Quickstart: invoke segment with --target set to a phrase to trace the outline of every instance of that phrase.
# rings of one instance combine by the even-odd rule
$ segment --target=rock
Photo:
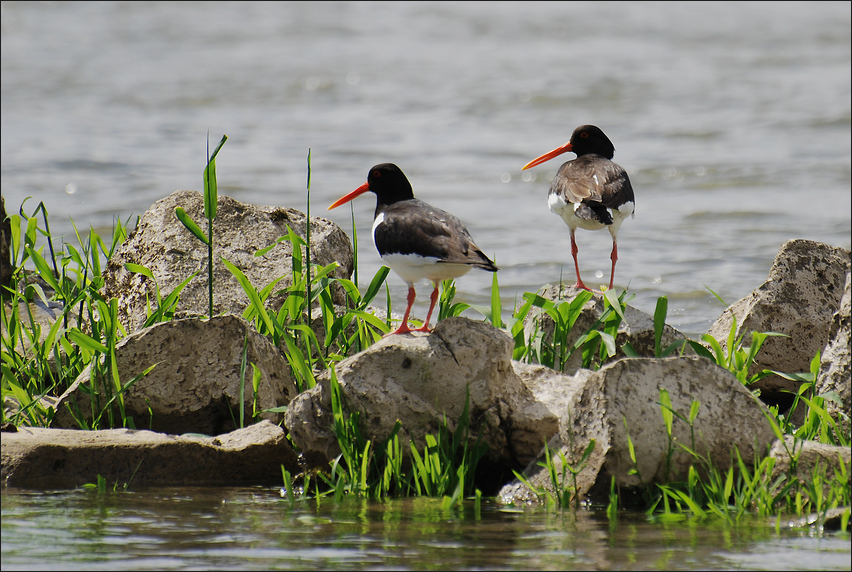
[[[122,339],[116,346],[116,358],[121,383],[125,384],[152,365],[158,364],[124,393],[125,414],[132,416],[137,427],[146,427],[165,433],[180,434],[189,432],[216,435],[235,429],[234,418],[239,423],[240,385],[240,372],[244,339],[248,338],[244,396],[244,421],[251,425],[253,410],[252,363],[262,372],[257,397],[257,410],[263,410],[287,404],[297,393],[286,359],[268,339],[255,331],[247,321],[238,316],[226,315],[207,319],[190,318],[156,324]],[[91,373],[90,365],[61,397],[52,426],[56,428],[79,428],[66,404],[76,407],[90,424],[92,420],[92,407],[88,389]],[[278,422],[282,417],[281,413],[265,413],[260,416]]]
[[[772,477],[773,482],[780,475],[787,474],[790,468],[790,452],[794,452],[796,459],[796,469],[800,478],[804,477],[803,482],[809,481],[812,474],[817,465],[828,471],[829,475],[836,469],[840,469],[841,463],[847,466],[846,472],[849,473],[849,466],[852,461],[852,451],[849,447],[829,445],[813,441],[795,439],[790,435],[786,435],[783,443],[777,439],[773,441],[769,454],[776,462],[773,468]]]
[[[616,338],[616,354],[603,362],[608,363],[624,357],[623,345],[629,341],[640,357],[655,357],[655,333],[653,317],[628,305],[625,310],[625,316],[619,326]],[[581,336],[594,327],[595,323],[604,312],[604,295],[598,292],[593,292],[593,297],[586,303],[569,332],[565,344],[568,348]],[[537,326],[541,331],[545,342],[551,345],[555,326],[552,318],[534,306],[525,321],[526,336]],[[584,290],[572,286],[548,285],[538,292],[539,296],[558,303],[569,303]],[[678,341],[686,341],[686,337],[675,329],[665,324],[661,338],[661,349],[665,349],[672,343]],[[582,367],[582,352],[578,349],[565,364],[563,372],[574,372]],[[687,345],[684,349],[684,355],[691,355],[695,352]]]
[[[60,398],[49,395],[43,395],[34,399],[31,407],[22,409],[21,404],[17,397],[11,392],[3,397],[3,410],[4,418],[10,420],[13,427],[17,425],[36,426],[46,426],[51,419],[54,409]]]
[[[619,360],[589,375],[582,390],[575,393],[570,405],[571,417],[560,421],[560,432],[549,441],[551,456],[559,471],[564,470],[558,456],[561,451],[569,462],[577,464],[593,438],[596,446],[578,476],[577,487],[579,495],[596,500],[607,500],[612,477],[622,492],[638,489],[643,485],[685,478],[690,465],[697,462],[678,445],[692,449],[721,471],[730,466],[732,452],[735,446],[745,460],[766,451],[774,435],[759,403],[737,380],[731,373],[704,358],[692,356],[672,358],[640,358]],[[694,399],[700,404],[694,424],[694,444],[688,423],[674,417],[672,455],[667,467],[669,444],[660,404],[660,388],[668,391],[673,410],[687,418]],[[538,501],[537,496],[519,481],[504,486],[499,495],[502,502],[515,504]],[[534,462],[523,472],[534,487],[553,491],[548,472]],[[634,465],[629,453],[628,432],[635,450],[639,474],[629,474]],[[565,482],[572,483],[570,473]]]
[[[174,436],[143,430],[118,429],[90,431],[20,427],[16,433],[2,433],[2,481],[4,486],[32,488],[71,488],[97,482],[98,474],[106,479],[108,487],[127,484],[131,487],[174,485],[268,485],[281,483],[283,466],[292,472],[298,471],[297,460],[282,428],[268,421],[262,422],[218,437]]]
[[[534,444],[536,452],[557,426],[555,417],[547,422],[548,408],[537,404],[532,394],[514,371],[511,359],[513,343],[508,334],[485,323],[462,318],[447,318],[436,325],[432,333],[388,336],[362,352],[338,363],[334,371],[350,411],[360,412],[361,432],[378,447],[390,434],[397,420],[401,420],[400,442],[406,452],[409,437],[422,450],[426,433],[437,435],[442,420],[446,418],[450,430],[454,430],[464,408],[466,392],[469,387],[471,440],[479,436],[490,446],[487,460],[499,466],[522,468],[534,453],[527,452],[527,444]],[[333,423],[330,393],[330,372],[320,376],[316,387],[301,394],[292,401],[285,417],[285,424],[308,465],[326,467],[340,452],[332,428]]]
[[[850,508],[849,504],[846,506],[827,510],[823,520],[822,521],[822,526],[825,531],[841,531],[843,526],[844,516],[847,524],[849,520]],[[813,523],[819,521],[820,515],[816,515],[810,522]]]
[[[563,374],[539,364],[529,364],[513,361],[513,367],[515,372],[529,391],[533,394],[534,400],[532,406],[514,412],[512,424],[532,427],[536,428],[525,433],[532,438],[538,436],[537,440],[522,442],[517,439],[513,440],[513,446],[520,461],[524,461],[524,466],[535,460],[546,442],[559,431],[561,423],[567,420],[571,403],[578,392],[583,390],[588,379],[594,372],[587,369],[579,369],[573,375]]]
[[[849,413],[852,408],[852,402],[850,398],[852,379],[852,372],[850,368],[850,330],[852,326],[850,295],[850,278],[851,274],[847,271],[845,286],[839,310],[834,314],[829,330],[829,341],[822,353],[820,369],[817,377],[814,394],[819,395],[832,391],[837,393],[842,403],[838,404],[830,400],[824,400],[825,410],[838,422],[838,428],[842,431],[848,431],[849,423]],[[845,414],[845,420],[840,414]]]
[[[792,435],[785,435],[784,442],[775,439],[768,455],[776,460],[772,470],[771,481],[775,482],[781,475],[789,475],[792,452],[796,459],[795,473],[792,478],[798,478],[801,484],[816,483],[814,473],[818,465],[821,476],[821,482],[825,483],[832,475],[839,474],[843,471],[848,476],[852,467],[852,449],[848,446],[837,446],[820,443],[815,441],[797,440]],[[827,499],[828,488],[824,486],[824,499]],[[841,465],[845,466],[844,470]]]
[[[729,306],[711,327],[708,333],[719,341],[723,348],[728,352],[727,343],[734,315],[737,323],[736,336],[746,333],[743,345],[750,346],[751,332],[775,332],[785,334],[790,337],[769,336],[765,341],[749,374],[753,375],[763,369],[792,373],[809,372],[811,359],[829,342],[829,329],[833,315],[839,308],[846,277],[850,267],[850,251],[808,240],[796,239],[782,245],[765,282],[748,296]],[[761,399],[770,404],[781,404],[781,411],[789,407],[793,397],[784,391],[796,393],[800,383],[773,375],[757,382],[749,388],[761,390]]]
[[[181,292],[176,315],[208,315],[207,248],[175,216],[175,207],[181,207],[207,233],[207,227],[203,212],[203,195],[194,191],[177,191],[153,205],[143,216],[136,228],[110,259],[104,274],[105,282],[101,292],[107,300],[115,296],[119,301],[119,319],[131,333],[146,321],[146,303],[157,300],[154,284],[141,274],[129,272],[124,264],[133,263],[147,267],[153,274],[162,296],[166,296],[196,271],[201,271]],[[263,256],[256,257],[255,252],[275,242],[279,237],[286,236],[288,225],[301,238],[305,239],[305,215],[294,209],[246,204],[220,195],[214,222],[214,314],[228,313],[238,315],[248,306],[249,300],[237,279],[221,262],[220,256],[238,267],[258,291],[282,276],[266,303],[267,309],[277,313],[287,296],[273,293],[292,285],[292,244],[284,240]],[[326,219],[311,217],[311,262],[325,265],[336,262],[340,265],[333,275],[347,279],[353,271],[353,255],[350,240],[339,227]],[[335,289],[335,303],[345,304],[343,289]]]
[[[810,527],[816,527],[820,528],[822,532],[835,531],[842,531],[844,516],[848,526],[850,505],[840,507],[826,510],[823,514],[811,513],[802,517],[789,519],[786,523],[782,521],[781,526],[793,529],[798,529]],[[769,522],[769,526],[774,526],[777,516]]]

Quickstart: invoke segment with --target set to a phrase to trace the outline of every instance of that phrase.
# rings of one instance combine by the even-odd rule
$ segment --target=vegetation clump
[[[362,294],[357,285],[357,231],[352,232],[356,256],[354,280],[333,277],[335,264],[321,266],[310,261],[310,157],[308,153],[308,228],[304,239],[293,230],[255,255],[261,255],[283,240],[292,243],[292,274],[286,301],[277,312],[270,312],[263,303],[276,288],[277,280],[259,289],[230,261],[221,260],[240,283],[250,302],[242,315],[284,352],[300,392],[315,387],[318,372],[329,369],[335,434],[342,453],[326,471],[294,476],[282,468],[283,493],[291,502],[351,495],[372,499],[406,496],[441,497],[446,508],[456,507],[469,497],[479,504],[482,494],[475,488],[477,467],[485,452],[483,443],[471,440],[468,401],[453,431],[445,418],[437,435],[425,435],[423,449],[399,439],[400,423],[383,443],[373,443],[361,434],[359,414],[349,411],[333,369],[337,362],[372,345],[391,329],[391,303],[386,278],[390,269],[381,267]],[[3,423],[48,427],[55,413],[51,405],[87,366],[93,372],[84,390],[91,394],[91,416],[72,411],[83,429],[136,426],[123,407],[124,394],[152,368],[121,380],[116,363],[116,343],[128,334],[117,316],[117,300],[102,297],[105,263],[128,236],[129,221],[116,221],[109,244],[92,228],[84,238],[75,228],[77,246],[65,242],[57,253],[45,205],[41,202],[30,216],[21,211],[10,216],[12,281],[4,287],[1,322]],[[744,386],[773,373],[803,382],[795,400],[806,405],[808,414],[800,427],[771,407],[766,417],[792,460],[786,473],[773,479],[774,457],[748,463],[732,450],[736,463],[721,473],[689,446],[671,440],[673,423],[693,424],[701,404],[695,401],[688,412],[674,411],[665,389],[660,391],[660,410],[669,438],[669,456],[686,453],[695,461],[686,480],[642,485],[641,504],[652,519],[717,519],[734,523],[747,514],[768,516],[824,514],[831,508],[850,506],[849,465],[842,463],[831,473],[819,465],[806,475],[796,469],[803,440],[850,447],[849,422],[842,428],[825,412],[824,401],[834,397],[813,394],[820,355],[815,356],[809,373],[790,374],[767,371],[749,374],[763,340],[775,333],[752,333],[749,346],[731,329],[725,352],[719,342],[706,334],[700,342],[687,339],[661,347],[668,302],[661,296],[655,312],[655,356],[662,357],[691,350],[731,371]],[[508,332],[514,340],[513,358],[562,371],[570,358],[579,353],[584,368],[597,369],[620,350],[629,357],[637,353],[628,343],[617,349],[616,338],[628,301],[626,291],[604,290],[604,310],[592,326],[569,343],[568,335],[592,293],[584,291],[569,301],[555,302],[535,293],[525,293],[504,324],[498,280],[494,274],[490,307],[478,307],[455,301],[454,282],[442,283],[438,319],[476,310],[489,323]],[[552,490],[530,488],[552,509],[580,508],[576,478],[596,445],[592,442],[579,458],[553,457],[545,445],[544,466],[551,478]],[[215,157],[226,140],[224,136],[204,170],[205,210],[209,228],[206,234],[178,207],[176,215],[208,248],[209,314],[213,306],[212,258],[215,252],[212,228],[216,202]],[[181,291],[199,272],[195,272],[165,296],[154,284],[155,299],[149,301],[147,325],[173,319]],[[607,513],[614,524],[623,501],[613,482]],[[386,293],[386,319],[378,318],[369,308],[384,286]],[[332,287],[346,291],[347,307],[333,305]],[[322,326],[319,334],[311,326],[312,309],[319,308]],[[128,265],[127,269],[155,280],[152,273],[142,265]],[[544,335],[542,319],[552,320],[553,335]],[[17,402],[17,410],[6,416],[7,397]],[[244,358],[241,369],[245,388],[248,365]],[[841,525],[845,531],[850,514],[847,508]],[[246,425],[241,406],[238,426]]]

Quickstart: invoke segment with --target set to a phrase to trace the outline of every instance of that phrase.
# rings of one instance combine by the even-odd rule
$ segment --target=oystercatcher
[[[552,182],[548,198],[550,211],[560,216],[570,229],[572,255],[574,260],[577,279],[576,287],[590,290],[582,281],[577,260],[578,249],[575,238],[575,231],[578,227],[589,230],[608,229],[612,237],[612,249],[611,254],[612,266],[609,286],[612,290],[617,254],[617,232],[627,215],[634,216],[634,192],[626,171],[612,160],[615,148],[603,131],[594,125],[583,125],[575,129],[569,142],[529,162],[521,170],[526,170],[566,152],[574,152],[578,158],[566,162],[561,166]]]
[[[372,229],[374,243],[381,257],[408,285],[407,306],[399,328],[387,335],[409,333],[408,319],[415,297],[414,283],[425,278],[434,284],[429,310],[423,326],[414,330],[428,332],[430,319],[438,298],[440,281],[461,277],[474,267],[493,272],[498,270],[494,263],[476,246],[468,231],[455,216],[415,198],[410,183],[399,167],[391,163],[383,163],[370,168],[366,183],[334,202],[328,209],[332,209],[368,191],[372,192],[378,197]]]

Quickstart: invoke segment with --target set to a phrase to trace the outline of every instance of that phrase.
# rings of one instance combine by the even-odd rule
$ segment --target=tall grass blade
[[[210,240],[204,232],[192,219],[185,211],[182,207],[175,207],[175,213],[177,217],[192,234],[205,245],[210,245]]]
[[[654,326],[655,356],[658,357],[662,357],[661,352],[661,340],[667,314],[667,310],[668,304],[666,295],[658,298],[654,315]]]
[[[492,325],[496,328],[503,328],[504,324],[502,320],[502,309],[500,295],[497,272],[494,272],[492,277],[491,300],[491,311]]]
[[[218,187],[216,173],[216,166],[215,159],[224,144],[228,139],[228,135],[224,135],[214,152],[210,156],[203,172],[204,192],[204,209],[205,217],[210,221],[215,220],[218,198]]]

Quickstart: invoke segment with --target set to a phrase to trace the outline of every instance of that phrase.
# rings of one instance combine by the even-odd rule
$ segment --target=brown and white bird
[[[429,322],[437,300],[441,281],[462,276],[474,267],[493,272],[499,270],[490,259],[480,251],[459,219],[414,197],[411,185],[405,175],[395,164],[385,163],[370,168],[366,183],[329,205],[330,210],[368,191],[372,192],[378,197],[372,231],[374,243],[381,257],[408,285],[407,306],[399,328],[387,335],[412,332],[408,325],[408,319],[415,297],[414,283],[425,278],[435,285],[425,323],[415,331],[429,331]]]
[[[626,171],[612,160],[615,148],[603,131],[594,125],[583,125],[575,129],[569,142],[529,162],[521,170],[526,170],[566,152],[574,152],[578,158],[566,162],[561,166],[552,182],[548,198],[550,211],[560,216],[570,229],[572,255],[574,260],[577,279],[576,287],[590,290],[581,279],[577,257],[578,250],[574,233],[578,227],[589,230],[608,229],[612,238],[610,290],[613,286],[615,266],[617,259],[617,233],[627,215],[633,216],[635,207],[634,192]]]

